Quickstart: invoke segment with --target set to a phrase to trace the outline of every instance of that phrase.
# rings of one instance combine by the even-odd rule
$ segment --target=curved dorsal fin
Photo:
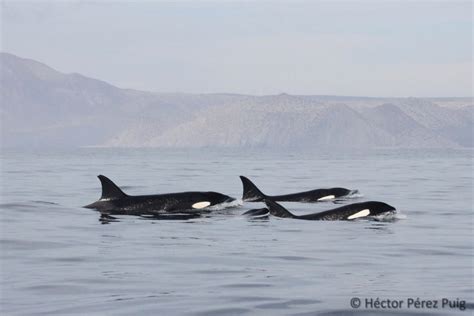
[[[277,217],[288,218],[296,218],[298,217],[291,213],[281,205],[267,198],[268,199],[264,199],[264,202],[272,215]]]
[[[243,184],[243,193],[242,200],[251,202],[262,201],[266,198],[265,194],[260,191],[256,186],[254,183],[253,183],[247,178],[243,176],[239,176]]]
[[[108,178],[103,175],[99,175],[98,177],[101,182],[102,188],[102,194],[101,199],[114,199],[121,198],[127,196],[121,189]]]

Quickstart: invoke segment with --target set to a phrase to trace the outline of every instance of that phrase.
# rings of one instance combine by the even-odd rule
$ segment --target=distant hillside
[[[2,142],[4,146],[77,146],[102,144],[121,131],[127,126],[145,116],[150,119],[154,118],[158,123],[162,116],[156,110],[160,113],[168,113],[172,115],[180,108],[161,100],[157,96],[150,93],[121,89],[102,81],[85,77],[79,74],[63,74],[43,64],[32,60],[19,58],[11,54],[1,53],[0,58],[0,85],[2,124]]]
[[[99,80],[88,78],[78,74],[64,74],[36,61],[21,58],[5,53],[0,53],[0,79],[2,146],[8,147],[57,146],[187,147],[355,147],[473,147],[474,106],[471,98],[386,98],[327,96],[294,96],[285,94],[270,96],[255,96],[231,94],[159,94],[118,88]]]

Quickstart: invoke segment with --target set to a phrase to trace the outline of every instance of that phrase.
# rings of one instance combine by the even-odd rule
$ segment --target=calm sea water
[[[72,150],[4,151],[1,155],[1,306],[2,315],[48,314],[128,315],[133,314],[185,315],[300,315],[425,314],[473,314],[473,151],[403,150],[358,151],[342,153],[335,151],[308,153],[215,150],[89,149]],[[240,215],[247,209],[263,207],[260,203],[248,203],[233,209],[221,210],[210,216],[186,221],[161,221],[122,216],[118,222],[102,225],[97,212],[80,207],[98,199],[101,193],[97,174],[105,174],[131,194],[148,194],[198,190],[218,191],[238,198],[242,195],[239,175],[247,175],[265,192],[271,194],[287,193],[323,187],[340,186],[359,190],[364,196],[353,201],[380,200],[396,206],[407,218],[392,222],[356,221],[323,222],[286,219],[253,220]],[[333,203],[312,204],[284,203],[288,208],[300,214],[335,207]],[[402,310],[394,308],[381,309],[365,307],[365,299],[403,300]],[[408,298],[439,301],[437,308],[407,308]],[[466,310],[439,306],[443,297],[453,301],[467,300]],[[361,298],[361,307],[353,308],[350,304],[353,297]]]

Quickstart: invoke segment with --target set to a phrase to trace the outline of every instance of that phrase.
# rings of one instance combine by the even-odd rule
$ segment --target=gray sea
[[[82,148],[69,150],[4,150],[1,154],[1,259],[0,314],[5,315],[56,315],[71,314],[94,315],[364,315],[451,314],[472,315],[474,310],[473,245],[473,150],[357,150],[344,152],[329,150],[302,153],[249,150],[244,151],[207,149],[183,150]],[[80,207],[98,199],[101,192],[97,174],[105,174],[130,194],[153,194],[195,190],[220,192],[241,199],[242,189],[238,175],[248,176],[267,194],[280,194],[336,186],[359,190],[361,195],[348,202],[371,200],[383,201],[396,207],[401,213],[397,221],[309,221],[276,218],[254,219],[240,215],[249,209],[263,207],[262,203],[246,203],[190,220],[154,220],[122,216],[115,222],[101,222],[98,212]],[[299,215],[340,206],[330,202],[315,204],[283,203],[287,207]]]

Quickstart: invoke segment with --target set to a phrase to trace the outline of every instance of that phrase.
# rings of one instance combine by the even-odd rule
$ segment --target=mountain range
[[[264,96],[229,94],[207,94],[157,93],[118,88],[106,82],[86,77],[76,73],[64,74],[34,60],[21,58],[7,53],[0,53],[0,85],[1,147],[31,147],[58,146],[63,147],[92,146],[123,147],[230,147],[305,148],[333,147],[348,148],[400,147],[405,148],[452,148],[473,147],[474,107],[472,98],[397,98],[326,96],[322,95],[304,96],[283,94]]]

